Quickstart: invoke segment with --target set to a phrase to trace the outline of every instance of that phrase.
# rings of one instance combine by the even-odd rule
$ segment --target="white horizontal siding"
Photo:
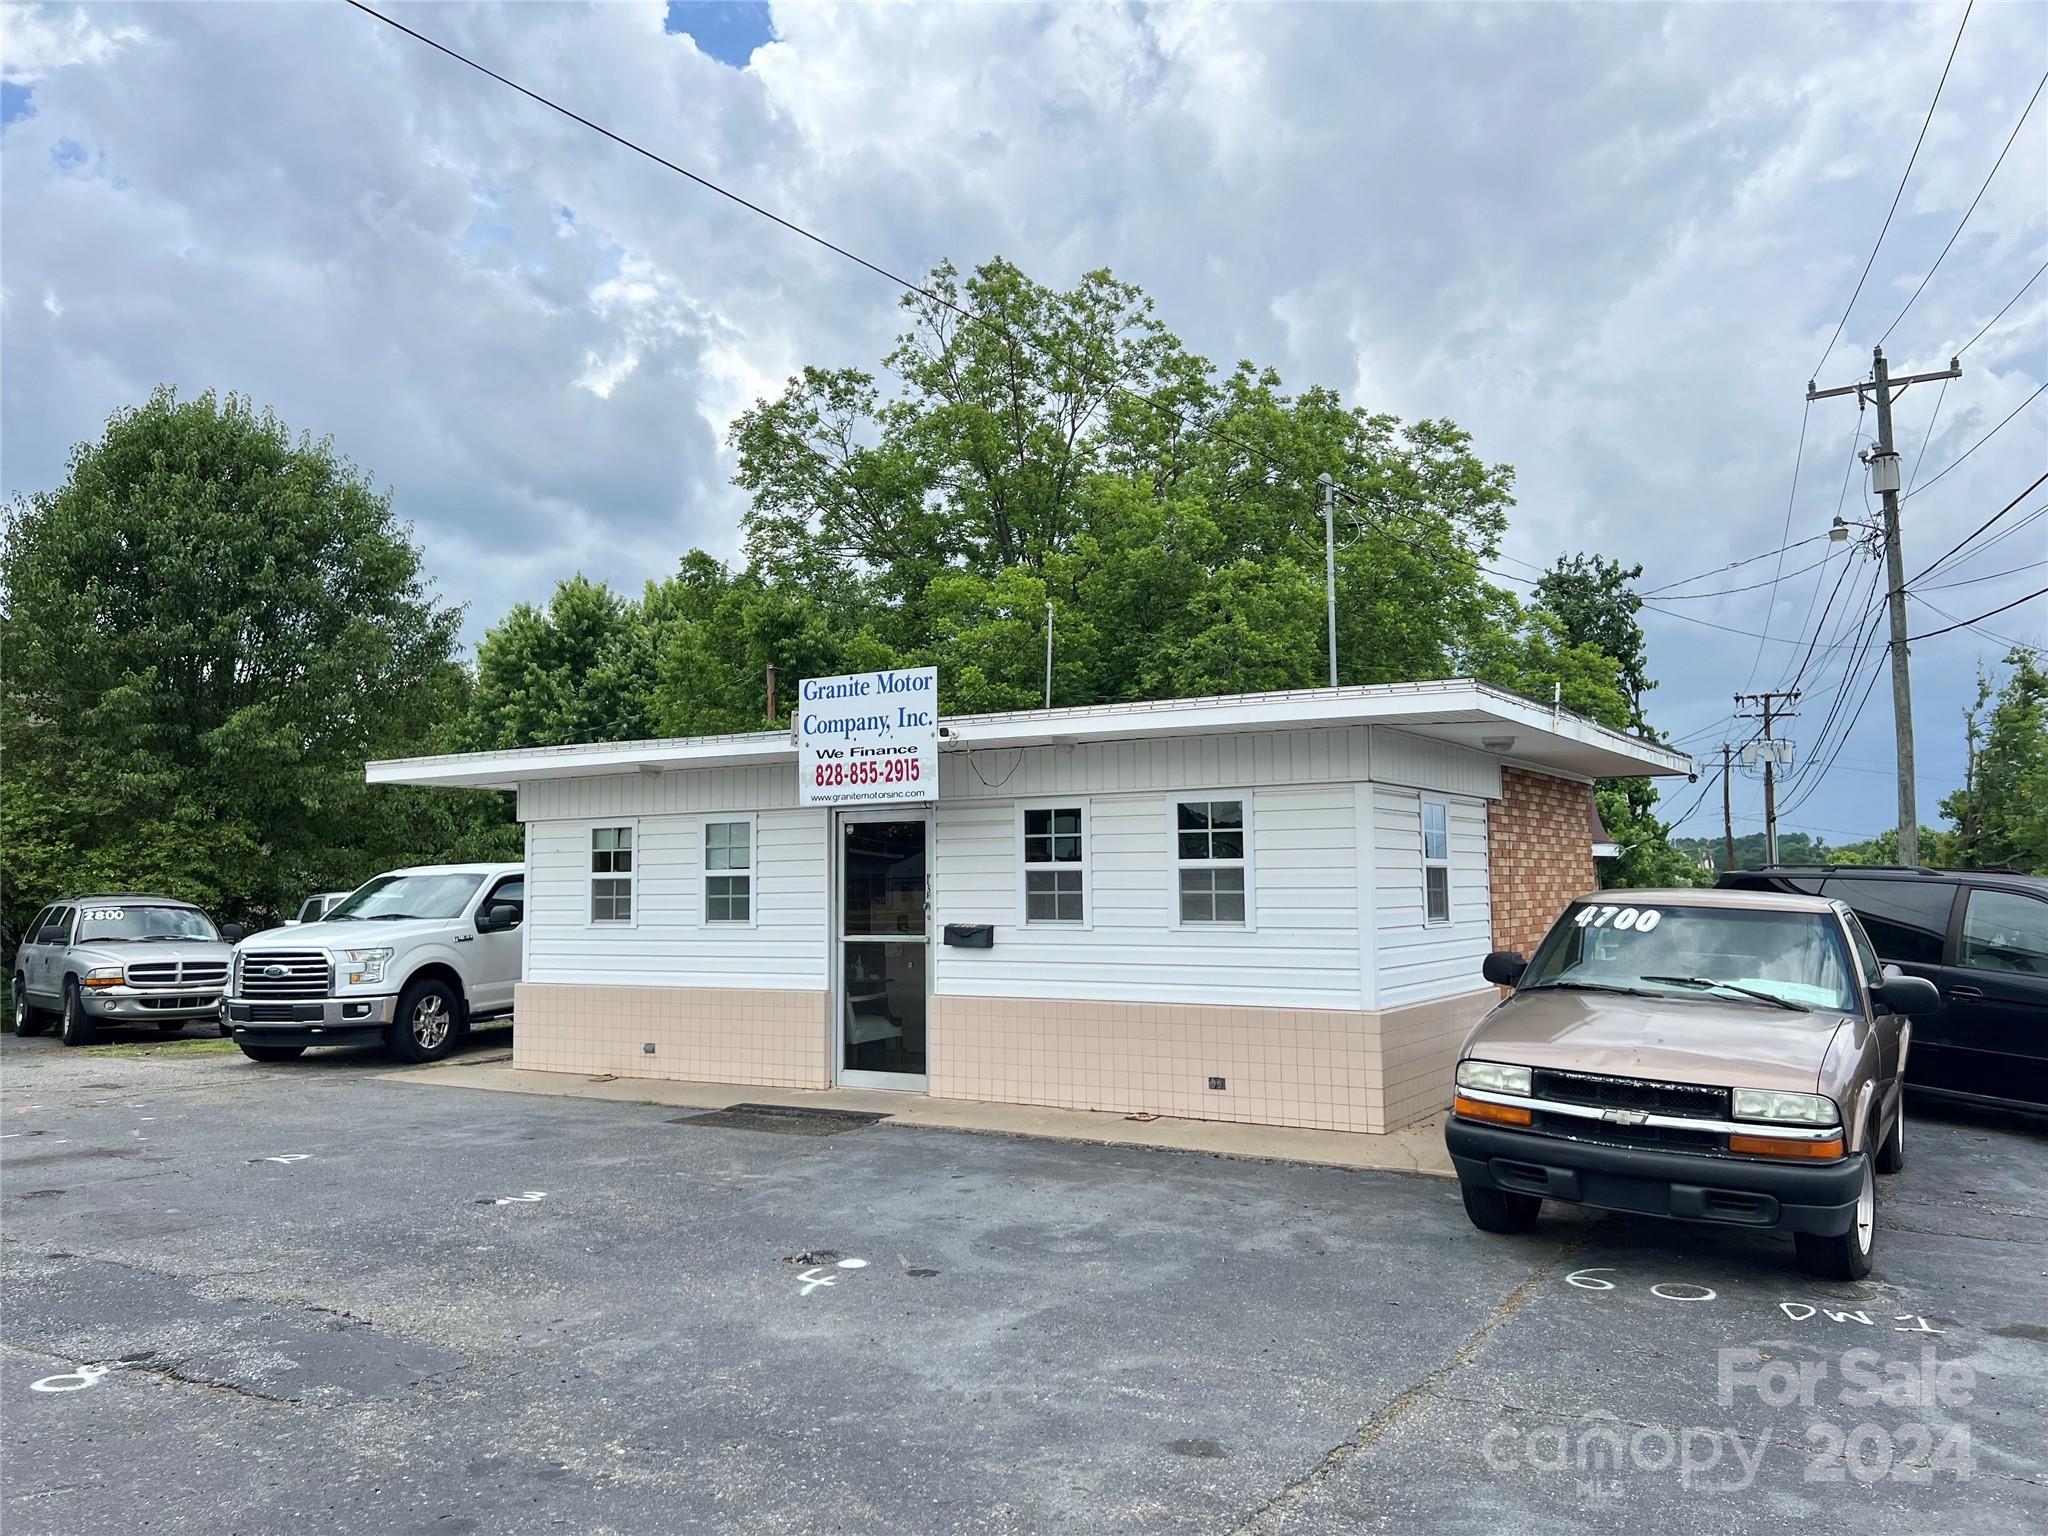
[[[941,800],[1010,800],[1054,795],[1144,792],[1221,785],[1241,787],[1355,781],[1368,777],[1368,727],[1357,727],[1159,737],[1055,747],[991,748],[941,751]]]
[[[1370,741],[1370,773],[1365,775],[1378,783],[1404,786],[1451,795],[1496,799],[1502,797],[1500,762],[1490,754],[1381,727],[1372,729]]]
[[[1375,785],[1373,792],[1373,886],[1377,1007],[1383,1009],[1471,992],[1485,987],[1479,968],[1491,945],[1490,884],[1485,803],[1441,795],[1447,807],[1451,879],[1451,923],[1427,926],[1423,879],[1421,793]]]
[[[526,981],[746,988],[819,988],[826,986],[826,813],[821,810],[762,810],[755,821],[754,925],[703,923],[703,816],[638,816],[636,922],[632,927],[588,923],[589,819],[535,821],[529,825]],[[594,818],[626,812],[592,812]]]
[[[693,769],[653,774],[634,772],[584,777],[535,780],[520,784],[517,814],[522,821],[543,821],[594,817],[678,814],[717,810],[746,811],[798,806],[796,768],[794,763],[732,768]]]
[[[939,948],[935,986],[941,995],[1233,1004],[1242,1006],[1360,1008],[1355,798],[1350,784],[1271,787],[1251,794],[1253,927],[1173,926],[1175,874],[1171,835],[1174,794],[1089,796],[1089,925],[1084,928],[1023,925],[1018,910],[1019,853],[1016,805],[1009,800],[942,801],[936,819],[933,923],[987,923],[996,928],[991,949]]]

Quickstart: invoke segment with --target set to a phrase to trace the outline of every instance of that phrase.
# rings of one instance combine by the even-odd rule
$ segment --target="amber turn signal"
[[[1532,1123],[1532,1111],[1525,1107],[1497,1104],[1456,1095],[1454,1099],[1454,1112],[1463,1117],[1509,1125],[1527,1126]]]
[[[1735,1134],[1728,1137],[1728,1148],[1731,1153],[1809,1160],[1832,1160],[1842,1156],[1845,1144],[1839,1135],[1820,1141],[1794,1140],[1755,1135]]]

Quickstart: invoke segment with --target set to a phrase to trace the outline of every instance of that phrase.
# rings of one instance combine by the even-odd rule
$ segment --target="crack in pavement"
[[[112,1361],[95,1361],[69,1355],[44,1344],[24,1345],[0,1340],[0,1348],[19,1355],[38,1357],[76,1367],[106,1365],[112,1370],[131,1371],[176,1384],[224,1393],[262,1403],[300,1408],[317,1408],[300,1399],[269,1394],[229,1381],[184,1373],[185,1360],[158,1363],[153,1355],[148,1353]]]
[[[1604,1222],[1599,1222],[1568,1241],[1546,1261],[1531,1271],[1445,1359],[1394,1396],[1349,1438],[1329,1450],[1309,1470],[1280,1489],[1271,1499],[1230,1531],[1230,1536],[1277,1536],[1291,1512],[1346,1465],[1367,1450],[1423,1399],[1435,1395],[1438,1384],[1469,1363],[1486,1340],[1525,1306],[1538,1287],[1588,1244]]]

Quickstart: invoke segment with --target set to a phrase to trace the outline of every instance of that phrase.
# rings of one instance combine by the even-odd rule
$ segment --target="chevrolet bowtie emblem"
[[[1625,1126],[1640,1126],[1646,1124],[1649,1117],[1646,1112],[1636,1110],[1618,1109],[1607,1109],[1602,1112],[1601,1118],[1607,1123]]]

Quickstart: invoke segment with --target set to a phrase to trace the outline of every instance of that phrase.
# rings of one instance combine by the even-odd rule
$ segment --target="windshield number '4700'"
[[[1653,931],[1660,923],[1662,914],[1659,910],[1610,905],[1590,906],[1581,909],[1574,920],[1579,928],[1610,928],[1615,930],[1645,933]]]

